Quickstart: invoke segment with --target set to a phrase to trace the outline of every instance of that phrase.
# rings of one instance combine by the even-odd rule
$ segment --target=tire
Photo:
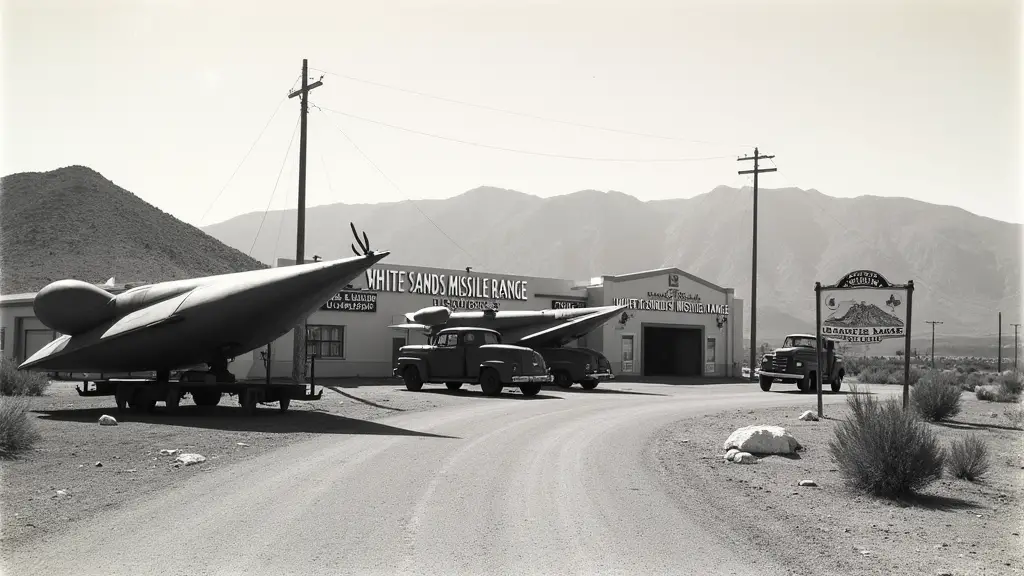
[[[165,399],[165,405],[167,413],[176,413],[179,407],[181,396],[180,390],[175,387],[169,387]]]
[[[591,390],[597,387],[599,382],[598,380],[586,380],[581,382],[582,388],[586,390]]]
[[[841,373],[836,379],[832,381],[831,386],[831,390],[834,394],[840,392],[841,388],[842,380],[843,376]]]
[[[222,396],[219,391],[211,390],[195,390],[191,392],[193,402],[198,406],[210,407],[219,405]]]
[[[141,386],[136,388],[134,393],[130,402],[130,406],[134,412],[141,413],[145,413],[152,412],[156,405],[157,400],[155,392],[148,386]]]
[[[814,388],[811,381],[815,378],[815,374],[813,372],[809,374],[804,378],[798,381],[798,387],[801,393],[807,393],[814,390]]]
[[[415,366],[408,366],[403,372],[403,377],[407,391],[417,391],[421,390],[423,383],[418,370]]]
[[[554,374],[554,384],[558,387],[563,389],[567,389],[572,387],[573,383],[568,373],[561,371],[556,371]]]
[[[445,384],[448,390],[456,391],[461,389],[463,383],[461,382],[446,382]]]
[[[130,397],[131,389],[124,385],[119,385],[115,392],[115,402],[118,413],[127,412],[129,403],[128,400]]]
[[[281,397],[279,400],[279,409],[282,413],[287,411],[290,405],[290,397]]]
[[[497,372],[493,369],[489,368],[481,372],[480,381],[481,388],[484,394],[490,396],[495,396],[500,395],[503,387]]]
[[[257,395],[258,391],[251,388],[242,391],[240,395],[240,401],[243,411],[246,416],[250,416],[255,414],[257,407],[258,398]]]
[[[524,396],[530,397],[535,396],[540,392],[542,385],[538,383],[525,383],[519,385],[520,390]]]
[[[773,379],[771,377],[759,376],[760,389],[765,392],[770,391],[772,384]]]

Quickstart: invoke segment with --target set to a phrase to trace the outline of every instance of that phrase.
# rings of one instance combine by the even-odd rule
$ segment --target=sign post
[[[818,364],[816,388],[818,404],[818,416],[822,418],[822,385],[825,379],[824,374],[833,367],[826,366],[827,353],[824,348],[828,340],[858,343],[874,343],[888,339],[905,338],[903,398],[903,408],[907,409],[909,402],[909,392],[913,279],[903,285],[892,284],[879,273],[868,270],[856,270],[845,275],[835,285],[823,286],[817,281],[815,285],[816,305],[816,340]],[[828,311],[828,316],[823,320],[822,304]],[[901,308],[905,300],[906,308]]]

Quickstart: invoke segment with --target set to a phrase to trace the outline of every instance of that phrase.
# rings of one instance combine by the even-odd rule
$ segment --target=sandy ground
[[[947,473],[912,502],[899,504],[857,494],[846,488],[827,450],[834,426],[849,413],[845,403],[825,407],[825,420],[808,423],[797,418],[805,410],[817,411],[814,394],[800,407],[739,410],[684,419],[660,431],[651,452],[663,474],[675,488],[676,496],[688,504],[706,502],[715,521],[747,534],[755,545],[801,574],[1024,574],[1024,510],[1024,434],[1003,413],[1014,405],[983,402],[964,392],[962,412],[948,423],[930,424],[944,446],[967,431],[978,431],[988,443],[992,464],[988,477],[976,483],[955,479]],[[723,444],[734,429],[753,424],[781,425],[791,432],[805,447],[796,457],[768,456],[749,466],[724,462]],[[819,487],[797,487],[802,479],[813,479]]]
[[[112,397],[80,397],[75,390],[76,382],[53,382],[45,396],[32,398],[32,413],[42,438],[32,450],[15,460],[1,462],[3,494],[0,545],[11,545],[25,538],[52,531],[55,527],[131,503],[165,487],[257,455],[277,447],[322,435],[373,435],[398,433],[391,427],[374,423],[378,418],[469,401],[480,392],[469,389],[458,395],[408,393],[398,380],[329,380],[320,401],[293,401],[287,413],[280,413],[276,404],[261,405],[255,417],[243,417],[235,397],[225,396],[216,408],[195,407],[190,398],[183,399],[179,415],[165,415],[161,403],[153,414],[118,413]],[[201,465],[175,465],[175,456],[160,456],[161,448],[201,454],[208,459]],[[116,417],[119,426],[100,426],[97,421],[103,413]],[[516,388],[503,394],[518,394]]]

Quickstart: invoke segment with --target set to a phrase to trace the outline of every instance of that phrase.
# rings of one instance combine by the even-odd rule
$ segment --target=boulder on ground
[[[758,460],[753,455],[747,452],[740,452],[735,454],[732,460],[732,462],[740,464],[753,464]]]
[[[724,444],[724,449],[737,448],[742,451],[754,454],[791,454],[802,448],[799,442],[788,432],[783,427],[767,425],[753,425],[738,429],[731,434]]]
[[[741,451],[735,448],[731,448],[725,455],[725,460],[730,461],[732,461],[736,454],[737,454]]]
[[[804,412],[800,415],[799,420],[804,421],[818,421],[818,416],[809,410]]]
[[[185,464],[186,466],[200,463],[207,461],[205,457],[199,454],[185,453],[178,455],[175,461]]]
[[[117,420],[113,417],[108,415],[102,415],[99,419],[98,423],[103,426],[117,426],[118,424]]]

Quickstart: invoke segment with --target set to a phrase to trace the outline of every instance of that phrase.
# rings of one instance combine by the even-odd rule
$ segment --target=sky
[[[2,173],[45,171],[73,164],[88,166],[157,207],[195,225],[208,225],[247,212],[293,207],[297,203],[299,98],[285,98],[298,85],[303,57],[322,86],[311,91],[308,121],[307,204],[370,203],[451,197],[481,185],[508,188],[544,197],[589,189],[622,191],[643,200],[692,197],[720,185],[750,185],[751,177],[736,174],[753,163],[736,161],[757,146],[779,170],[760,176],[760,188],[799,186],[839,197],[903,196],[1021,223],[1021,2],[1005,0],[774,1],[630,1],[453,0],[278,2],[240,0],[2,0]]]

